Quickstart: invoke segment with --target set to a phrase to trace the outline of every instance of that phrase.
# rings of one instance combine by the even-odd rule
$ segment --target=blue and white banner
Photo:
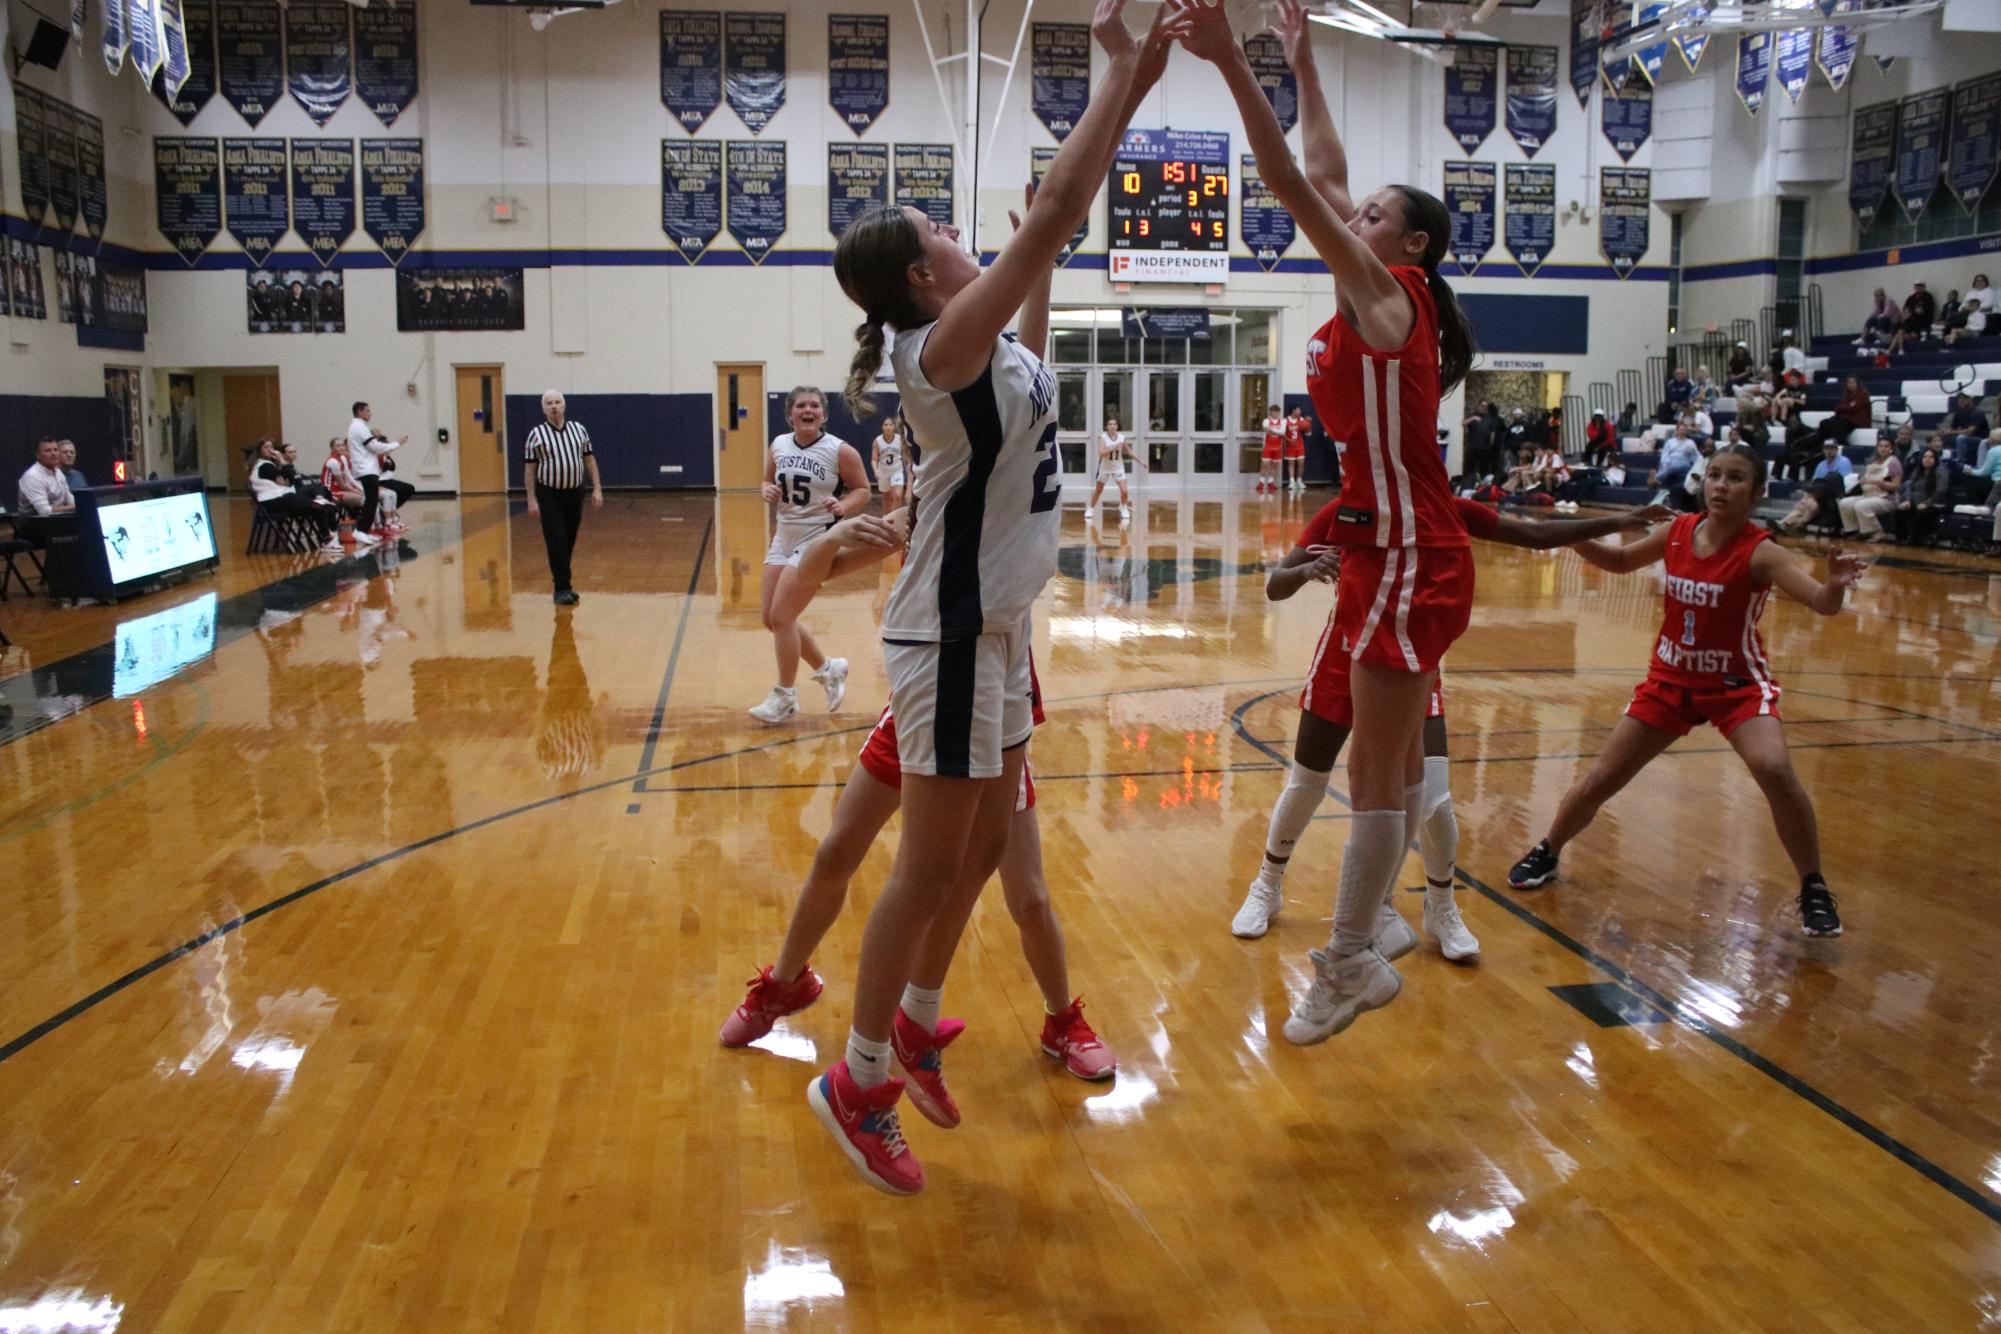
[[[1507,164],[1505,178],[1505,237],[1507,248],[1526,276],[1532,276],[1548,258],[1554,243],[1556,207],[1556,171],[1553,165]]]
[[[1845,86],[1851,74],[1859,49],[1859,41],[1853,28],[1837,24],[1824,27],[1818,31],[1816,63],[1831,88],[1838,90]]]
[[[1615,57],[1606,54],[1630,33],[1634,24],[1636,7],[1632,0],[1610,0],[1606,6],[1607,22],[1601,33],[1600,54],[1602,81],[1607,88],[1620,89],[1627,85],[1635,76],[1636,63],[1631,54]]]
[[[1672,40],[1688,72],[1693,73],[1697,72],[1710,40],[1709,34],[1692,35],[1678,35]],[[1713,6],[1702,4],[1690,11],[1683,21],[1688,24],[1701,24],[1708,20]]]
[[[355,11],[355,87],[358,95],[385,128],[392,126],[415,99],[418,89],[418,31],[415,0],[372,0],[368,7]]]
[[[1649,84],[1629,88],[1619,95],[1607,89],[1601,104],[1601,132],[1624,162],[1628,162],[1650,138],[1653,109],[1653,89]]]
[[[1901,103],[1894,183],[1894,192],[1907,218],[1914,221],[1928,205],[1940,180],[1944,156],[1949,90],[1938,89],[1904,98]]]
[[[357,226],[356,179],[356,150],[352,139],[297,138],[290,141],[290,186],[293,227],[322,268],[330,266]]]
[[[78,213],[80,188],[76,135],[76,109],[65,102],[48,97],[45,101],[45,123],[44,134],[48,161],[50,206],[58,238],[56,244],[68,248]]]
[[[168,95],[178,94],[191,75],[191,65],[182,0],[143,0],[157,12],[157,31],[161,61],[157,76]]]
[[[317,125],[324,126],[348,97],[353,85],[352,66],[351,6],[343,0],[291,0],[285,11],[285,56],[289,91]]]
[[[890,148],[882,144],[856,144],[835,142],[827,144],[828,202],[828,225],[830,233],[838,239],[856,218],[871,208],[890,203]]]
[[[40,231],[49,204],[49,183],[46,141],[46,101],[38,91],[16,82],[14,87],[20,188],[26,220],[32,230]]]
[[[1780,32],[1776,35],[1774,60],[1778,82],[1790,101],[1796,104],[1806,88],[1811,71],[1814,35],[1811,29],[1793,29]]]
[[[1994,73],[1958,84],[1953,93],[1951,144],[1946,174],[1949,184],[1965,211],[1975,212],[1994,180],[2001,148],[2001,73]]]
[[[1506,81],[1505,88],[1507,128],[1526,156],[1533,158],[1555,133],[1557,121],[1558,48],[1551,46],[1509,46],[1506,50]]]
[[[1448,160],[1444,164],[1444,203],[1450,217],[1451,233],[1450,255],[1464,274],[1472,276],[1491,251],[1496,235],[1498,169],[1493,163]]]
[[[699,260],[723,229],[723,163],[722,143],[712,140],[661,140],[662,167],[662,226],[677,252],[691,265]]]
[[[1665,68],[1667,53],[1672,43],[1662,30],[1657,28],[1655,39],[1635,52],[1635,68],[1648,85],[1657,84]],[[1636,25],[1658,21],[1669,7],[1667,0],[1641,0],[1637,7]]]
[[[129,59],[142,78],[150,82],[159,74],[163,60],[163,42],[156,0],[130,0],[126,10],[126,25]]]
[[[104,0],[101,51],[108,73],[115,77],[122,70],[129,45],[129,31],[127,25],[127,0]]]
[[[890,86],[890,47],[889,18],[884,15],[828,14],[828,94],[831,107],[857,136],[863,134],[888,107]]]
[[[1853,119],[1849,197],[1851,208],[1865,228],[1870,225],[1886,198],[1895,161],[1900,106],[1894,101],[1857,109]]]
[[[1465,153],[1476,152],[1496,126],[1498,94],[1498,48],[1483,46],[1457,48],[1453,65],[1445,69],[1444,123]]]
[[[1240,159],[1240,237],[1263,271],[1272,272],[1296,237],[1296,221],[1261,179],[1253,154],[1243,154]]]
[[[420,138],[362,139],[360,141],[360,191],[363,229],[393,264],[400,264],[426,227],[424,144]]]
[[[79,187],[78,212],[86,233],[94,241],[101,242],[108,222],[108,182],[106,172],[106,149],[102,120],[78,109],[75,113]]]
[[[1091,29],[1086,24],[1032,23],[1031,40],[1031,103],[1035,114],[1058,142],[1066,138],[1089,105]]]
[[[1735,82],[1736,91],[1747,112],[1755,116],[1765,99],[1771,68],[1774,44],[1771,32],[1755,32],[1739,36]]]
[[[761,133],[781,109],[786,99],[787,62],[786,57],[786,15],[782,12],[731,12],[724,16],[724,92],[728,103],[752,134]]]
[[[224,138],[222,145],[224,200],[227,229],[254,266],[262,268],[276,245],[290,229],[288,145],[284,139]]]
[[[1599,0],[1571,0],[1570,27],[1569,81],[1580,107],[1588,106],[1592,88],[1598,79],[1600,21]]]
[[[1298,93],[1296,76],[1285,59],[1282,42],[1270,33],[1258,33],[1244,39],[1243,47],[1254,75],[1283,130],[1289,132],[1298,123]]]
[[[1035,145],[1030,148],[1030,181],[1038,187],[1052,165],[1058,150],[1049,146]],[[1054,266],[1060,268],[1066,266],[1088,237],[1089,231],[1089,215],[1088,210],[1070,241],[1059,253]]]
[[[726,218],[728,230],[754,264],[762,264],[787,226],[787,158],[785,142],[731,141],[725,145]]]
[[[153,140],[157,228],[189,266],[194,265],[222,228],[221,156],[218,141],[212,137],[160,137]]]
[[[285,80],[281,13],[275,0],[216,0],[217,85],[223,97],[253,129],[285,93]]]
[[[1599,210],[1601,250],[1621,280],[1628,278],[1643,260],[1650,243],[1650,171],[1641,168],[1603,167],[1601,171]]]
[[[716,12],[668,10],[660,14],[661,95],[663,103],[687,132],[694,135],[718,107],[722,99],[722,21]]]
[[[915,207],[933,221],[946,226],[953,225],[955,196],[954,151],[952,144],[899,144],[894,145],[894,198],[897,205]]]
[[[215,94],[217,86],[215,0],[182,0],[183,40],[188,72],[178,91],[169,92],[163,76],[152,79],[152,91],[183,126],[188,125]]]

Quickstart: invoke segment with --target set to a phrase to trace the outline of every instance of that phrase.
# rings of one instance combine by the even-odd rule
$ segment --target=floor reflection
[[[795,1316],[830,1307],[845,1296],[845,1288],[825,1258],[795,1248],[784,1248],[773,1242],[761,1267],[748,1273],[743,1286],[743,1311],[746,1328],[773,1328],[790,1324]]]

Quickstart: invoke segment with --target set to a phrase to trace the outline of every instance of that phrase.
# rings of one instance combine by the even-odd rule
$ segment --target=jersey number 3
[[[1058,468],[1058,454],[1055,445],[1057,426],[1053,421],[1047,428],[1038,443],[1037,450],[1041,456],[1032,478],[1031,513],[1043,513],[1054,509],[1059,501],[1061,488],[1056,476]]]

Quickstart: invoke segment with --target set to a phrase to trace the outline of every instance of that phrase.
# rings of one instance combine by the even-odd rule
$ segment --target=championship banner
[[[897,206],[914,206],[940,225],[951,226],[954,220],[954,150],[951,144],[899,144],[894,145],[894,174],[893,193]]]
[[[1694,36],[1679,35],[1673,38],[1673,43],[1688,72],[1697,73],[1710,40],[1708,33]],[[1691,24],[1700,24],[1708,20],[1713,6],[1704,4],[1697,6],[1685,16],[1684,21]]]
[[[890,81],[889,58],[889,18],[883,15],[828,14],[828,93],[830,106],[856,135],[864,134],[888,106]]]
[[[1634,26],[1635,6],[1632,0],[1611,0],[1606,6],[1607,22],[1601,33],[1600,50],[1602,80],[1608,89],[1622,89],[1634,78],[1635,60],[1630,54],[1614,58],[1604,53],[1625,38]]]
[[[1853,120],[1849,198],[1851,208],[1865,229],[1869,226],[1886,198],[1895,159],[1899,109],[1895,101],[1857,109]]]
[[[1901,105],[1894,182],[1894,193],[1907,218],[1914,222],[1929,203],[1936,190],[1941,174],[1949,92],[1943,88],[1903,98]],[[55,157],[51,139],[51,161]]]
[[[1773,34],[1768,31],[1740,35],[1738,45],[1735,86],[1738,95],[1747,112],[1755,116],[1764,102],[1773,56]]]
[[[1650,242],[1650,171],[1641,168],[1603,167],[1600,171],[1599,221],[1601,250],[1621,280],[1628,278],[1644,258]]]
[[[274,0],[215,0],[216,73],[218,90],[224,98],[253,129],[285,93],[281,12]]]
[[[193,266],[222,228],[221,156],[217,139],[201,137],[157,137],[153,140],[157,228],[189,266]]]
[[[246,330],[252,334],[293,333],[345,333],[343,274],[337,271],[301,269],[246,271]]]
[[[1846,85],[1858,54],[1859,42],[1854,30],[1846,26],[1836,24],[1818,29],[1816,49],[1816,62],[1830,87],[1838,91]]]
[[[1036,145],[1030,148],[1030,181],[1038,187],[1052,165],[1058,150],[1052,147]],[[1087,210],[1072,238],[1059,253],[1054,267],[1063,268],[1081,248],[1089,233],[1089,211]]]
[[[352,139],[293,139],[289,143],[292,226],[323,269],[331,265],[356,226],[356,151]]]
[[[53,98],[46,98],[44,132],[48,162],[50,205],[60,246],[68,248],[78,213],[80,188],[75,109],[68,104]]]
[[[722,97],[722,27],[719,13],[679,10],[663,10],[660,16],[661,95],[663,103],[690,135],[696,133],[720,104]]]
[[[1650,138],[1653,109],[1653,88],[1643,84],[1616,94],[1608,89],[1601,103],[1601,132],[1624,162],[1628,162]]]
[[[1495,240],[1498,169],[1493,163],[1448,160],[1444,164],[1444,203],[1451,220],[1450,256],[1465,275],[1472,276],[1491,250]]]
[[[1797,104],[1806,87],[1811,70],[1813,43],[1813,31],[1806,29],[1794,29],[1780,32],[1776,35],[1774,60],[1779,84],[1791,103]]]
[[[1580,107],[1588,107],[1592,88],[1598,79],[1600,25],[1598,0],[1571,0],[1570,27],[1569,81]]]
[[[352,43],[350,23],[352,8],[345,0],[290,0],[284,16],[286,74],[291,94],[317,125],[324,127],[352,91]]]
[[[1555,132],[1557,118],[1558,48],[1545,46],[1511,46],[1506,49],[1506,77],[1505,88],[1507,129],[1527,157],[1533,158]]]
[[[410,105],[418,91],[418,28],[414,0],[372,0],[368,7],[355,11],[354,80],[356,93],[385,128],[390,127]]]
[[[170,93],[163,78],[155,76],[151,90],[184,127],[188,125],[215,94],[217,86],[215,0],[181,0],[188,74],[178,91]],[[107,15],[114,5],[107,5]]]
[[[1031,42],[1031,103],[1035,114],[1059,143],[1067,137],[1088,106],[1091,38],[1088,24],[1032,23]]]
[[[101,243],[108,220],[108,187],[105,156],[106,149],[102,121],[96,116],[77,110],[76,146],[79,169],[79,211],[86,233],[93,241]]]
[[[104,6],[102,20],[101,51],[108,73],[114,77],[121,71],[129,44],[129,35],[126,24],[127,7],[123,0],[108,0]]]
[[[525,326],[524,276],[520,268],[400,270],[396,276],[398,332],[521,331]]]
[[[1243,47],[1254,75],[1283,130],[1289,133],[1298,121],[1298,101],[1297,78],[1285,59],[1282,42],[1267,32],[1245,37]]]
[[[1556,171],[1553,165],[1507,164],[1505,178],[1505,237],[1507,247],[1525,276],[1532,276],[1548,258],[1554,242],[1555,230]]]
[[[712,140],[662,140],[662,227],[677,251],[690,265],[698,261],[723,228],[723,162],[722,143]]]
[[[1454,63],[1444,70],[1445,89],[1444,118],[1446,126],[1466,154],[1476,152],[1495,127],[1497,111],[1498,49],[1491,47],[1476,46],[1458,48]]]
[[[1253,154],[1243,154],[1240,158],[1241,187],[1240,202],[1240,237],[1264,272],[1272,272],[1296,237],[1296,221],[1260,177]],[[1489,166],[1490,203],[1493,168]],[[1447,178],[1450,183],[1452,164],[1448,164]],[[1454,226],[1456,238],[1458,224],[1455,216]],[[1448,194],[1447,209],[1453,207]]]
[[[46,103],[41,93],[17,83],[14,88],[16,111],[20,189],[26,220],[32,229],[40,230],[49,204],[49,183],[46,141]]]
[[[725,15],[724,70],[724,92],[729,104],[752,134],[761,133],[784,105],[786,94],[786,17],[785,13],[730,12]]]
[[[394,265],[400,264],[426,225],[424,190],[424,146],[421,138],[361,139],[359,153],[362,227]]]
[[[161,74],[164,56],[162,32],[155,0],[132,0],[126,11],[127,46],[130,62],[144,80],[151,82]]]
[[[288,147],[284,139],[225,138],[222,143],[223,186],[226,227],[254,267],[263,267],[272,250],[290,228]]]
[[[1665,68],[1667,53],[1671,43],[1666,36],[1661,37],[1635,52],[1634,68],[1649,85],[1657,84]],[[1670,8],[1666,0],[1641,0],[1636,13],[1635,26],[1657,20]]]
[[[169,95],[177,95],[192,74],[183,9],[183,0],[146,0],[158,13],[157,33],[159,38],[161,62],[157,72],[158,80]],[[154,77],[154,72],[148,71],[148,78]]]
[[[887,205],[890,201],[890,151],[887,145],[828,143],[827,148],[828,201],[828,228],[837,239],[855,219],[870,208]]]
[[[1950,152],[1946,172],[1948,183],[1964,209],[1974,213],[1994,180],[2001,151],[2001,72],[1960,83],[1953,92]]]
[[[787,147],[784,142],[728,141],[725,145],[725,174],[726,217],[728,230],[755,266],[763,262],[787,226]]]

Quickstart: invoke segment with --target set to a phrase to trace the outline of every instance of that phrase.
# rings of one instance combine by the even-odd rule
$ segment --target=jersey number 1
[[[1696,642],[1696,615],[1694,611],[1684,611],[1684,627],[1680,642],[1684,645],[1693,646]]]

